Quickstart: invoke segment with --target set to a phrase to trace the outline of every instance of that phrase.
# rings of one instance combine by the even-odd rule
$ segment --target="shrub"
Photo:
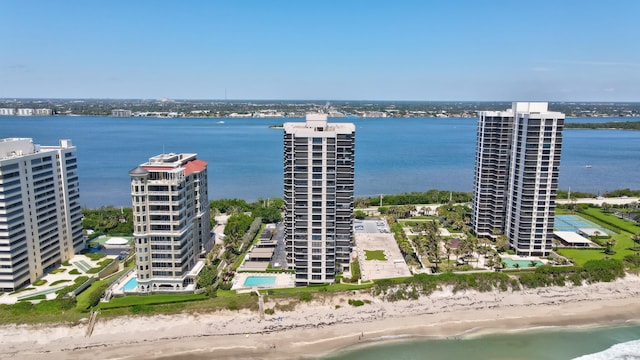
[[[89,308],[92,307],[96,306],[100,301],[105,292],[108,288],[110,286],[108,283],[104,283],[99,286],[93,290],[92,291],[89,295]]]
[[[355,307],[362,306],[364,305],[364,301],[360,300],[353,299],[349,299],[348,301],[349,305],[351,305]]]
[[[131,313],[135,314],[146,313],[152,313],[154,309],[155,308],[151,305],[141,304],[134,304],[136,305],[132,305],[130,309]]]
[[[63,298],[66,294],[72,292],[89,279],[87,276],[79,276],[74,280],[74,284],[72,285],[67,286],[57,291],[56,290],[57,298],[59,299]]]
[[[361,280],[361,271],[359,262],[356,258],[351,264],[351,282],[357,282],[360,278]]]
[[[275,313],[275,309],[271,308],[266,308],[265,310],[264,308],[264,313],[268,315],[273,315]]]
[[[301,301],[308,302],[312,300],[312,296],[311,292],[304,292],[300,294],[299,298]]]
[[[104,253],[85,253],[84,255],[90,259],[94,261],[96,261],[106,256],[106,254]]]
[[[623,260],[627,265],[628,266],[632,268],[636,268],[640,267],[640,255],[636,254],[632,254],[634,255],[626,255]]]
[[[206,287],[205,288],[205,295],[206,295],[211,298],[216,298],[217,296],[217,289],[213,286],[208,286]]]
[[[47,283],[47,280],[43,279],[40,279],[36,281],[32,284],[35,286],[39,286],[43,285]]]
[[[231,300],[227,305],[227,309],[233,311],[238,310],[238,305],[236,301],[235,300]]]
[[[72,280],[67,279],[64,279],[55,281],[54,282],[50,284],[50,286],[59,285],[57,284],[68,282]]]
[[[77,269],[73,269],[71,270],[70,270],[69,274],[73,275],[77,275],[81,274]]]

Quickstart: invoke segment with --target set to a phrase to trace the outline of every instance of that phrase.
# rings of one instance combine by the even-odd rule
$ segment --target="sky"
[[[640,101],[640,0],[493,1],[330,0],[138,1],[102,1],[0,0],[0,98],[56,98],[231,99],[469,101]]]

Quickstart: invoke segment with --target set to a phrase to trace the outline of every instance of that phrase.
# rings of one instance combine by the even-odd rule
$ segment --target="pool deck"
[[[240,273],[236,273],[231,290],[235,290],[240,293],[241,292],[248,292],[254,290],[270,289],[283,288],[291,288],[295,287],[295,281],[294,274],[284,273],[263,273],[244,272]],[[243,285],[249,276],[258,277],[275,277],[275,283],[273,284],[247,287]]]
[[[125,291],[122,290],[123,286],[131,279],[136,277],[138,275],[136,274],[135,267],[125,275],[123,276],[110,287],[111,293],[114,295],[124,295]],[[137,293],[137,291],[126,291],[126,293]]]

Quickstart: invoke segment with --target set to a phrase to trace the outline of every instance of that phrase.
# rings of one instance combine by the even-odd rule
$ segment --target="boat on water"
[[[585,168],[592,168],[592,165],[591,164],[587,164],[586,166],[585,164]]]
[[[216,123],[220,124],[224,124],[226,122],[222,121],[219,121]]]

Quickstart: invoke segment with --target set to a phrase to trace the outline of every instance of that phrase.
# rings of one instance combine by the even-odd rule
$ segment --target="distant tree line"
[[[589,192],[584,192],[572,191],[569,195],[568,191],[558,190],[557,195],[557,199],[568,199],[570,195],[572,198],[596,198],[597,196],[610,197],[621,197],[625,196],[630,197],[640,197],[640,190],[632,190],[628,188],[610,191],[606,191],[601,194],[596,194]]]
[[[382,205],[380,197],[370,197],[364,198],[360,197],[355,199],[356,207],[360,207],[397,205],[418,204],[443,204],[451,201],[455,203],[461,203],[470,202],[472,199],[472,192],[461,192],[432,189],[426,192],[414,192],[389,195],[382,195]]]
[[[613,122],[591,123],[565,123],[564,126],[566,128],[593,129],[613,129],[636,130],[640,130],[640,121],[627,121],[625,122]]]

